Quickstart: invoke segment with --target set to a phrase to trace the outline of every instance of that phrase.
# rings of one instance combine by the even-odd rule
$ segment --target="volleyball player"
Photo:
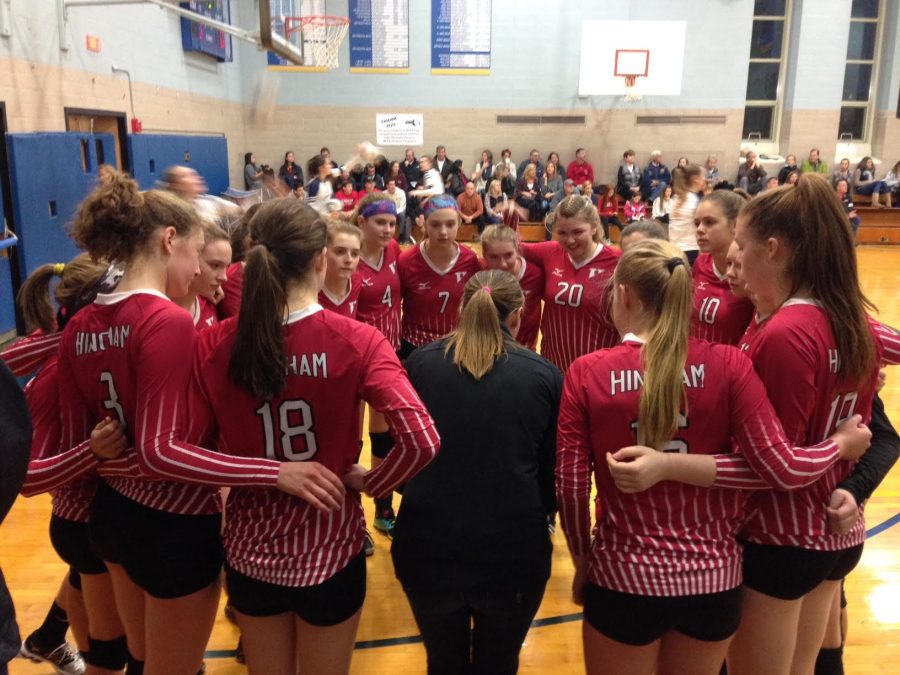
[[[691,335],[712,342],[736,345],[744,333],[753,316],[754,310],[752,302],[744,296],[736,296],[732,291],[727,275],[727,256],[734,237],[734,229],[739,210],[746,202],[742,197],[730,191],[719,190],[706,195],[695,211],[696,239],[700,252],[693,265],[694,300],[691,321]]]
[[[190,375],[190,356],[196,336],[191,317],[167,298],[184,296],[199,270],[198,256],[203,240],[196,213],[176,196],[153,190],[140,193],[134,180],[117,176],[91,193],[80,206],[72,227],[73,239],[96,259],[117,260],[126,270],[114,294],[102,294],[68,323],[60,343],[59,366],[62,448],[82,448],[91,428],[106,415],[119,419],[134,448],[118,459],[103,461],[97,470],[104,476],[91,507],[90,523],[92,543],[111,573],[118,610],[126,631],[131,672],[146,671],[151,674],[192,673],[199,668],[212,625],[219,594],[221,559],[219,486],[246,485],[277,488],[307,496],[312,485],[328,492],[330,508],[339,509],[343,488],[336,475],[301,464],[256,458],[229,457],[183,442],[188,430],[185,395]]]
[[[315,302],[325,274],[326,223],[313,209],[291,198],[263,204],[251,223],[254,245],[247,255],[242,308],[237,322],[226,322],[201,335],[196,360],[191,412],[198,434],[214,438],[220,450],[230,454],[276,459],[342,476],[350,489],[336,497],[326,484],[313,483],[304,500],[251,485],[232,488],[227,507],[225,540],[228,590],[242,632],[244,651],[251,674],[348,673],[356,630],[365,593],[364,534],[362,511],[357,490],[380,497],[410,478],[433,458],[440,442],[432,422],[389,343],[377,329],[325,310]],[[398,445],[380,466],[369,472],[359,466],[359,404],[365,399],[386,415]]]
[[[361,288],[360,281],[355,275],[360,259],[361,233],[358,227],[348,222],[336,221],[328,225],[326,252],[327,264],[323,284],[318,294],[318,302],[325,309],[353,319],[357,317],[358,302]]]
[[[227,280],[227,270],[232,260],[232,249],[228,234],[216,224],[204,222],[202,226],[204,241],[203,248],[200,253],[199,262],[200,273],[191,281],[187,295],[173,299],[178,305],[190,313],[195,327],[198,331],[206,329],[218,322],[215,297],[222,292],[222,286]]]
[[[58,404],[57,358],[55,351],[41,363],[40,372],[26,385],[25,392],[33,427],[31,459],[22,494],[29,496],[52,491],[50,539],[59,557],[69,565],[69,572],[58,597],[41,628],[30,634],[22,643],[21,654],[32,660],[47,660],[61,673],[82,673],[86,666],[89,674],[119,670],[125,665],[126,653],[124,631],[118,616],[106,567],[90,549],[87,523],[90,503],[96,488],[95,468],[98,460],[89,452],[74,461],[59,457],[60,427]],[[92,262],[85,253],[66,264],[43,264],[31,274],[20,290],[17,301],[29,325],[39,325],[55,336],[80,308],[91,302],[107,277],[108,265]],[[117,456],[124,447],[124,436],[113,428],[114,435],[109,456]],[[70,622],[80,654],[64,639]],[[54,277],[60,277],[52,293],[59,308],[56,312],[51,304],[49,284]],[[105,451],[95,445],[93,452]]]
[[[400,246],[394,238],[398,215],[395,202],[387,194],[374,193],[364,197],[357,208],[355,221],[362,234],[359,268],[360,291],[357,319],[378,329],[386,338],[395,352],[400,350],[401,320],[400,310],[402,296],[398,265],[398,260],[401,253]],[[369,422],[368,431],[370,440],[372,469],[376,468],[389,453],[394,444],[387,422],[382,414],[369,405]],[[390,537],[395,519],[391,493],[375,499],[374,528]],[[367,541],[367,551],[374,551],[374,542]]]
[[[747,349],[789,438],[798,443],[817,443],[842,420],[855,413],[868,420],[880,361],[895,363],[900,359],[896,336],[873,331],[865,314],[869,305],[858,282],[852,231],[828,181],[820,176],[803,174],[795,186],[767,191],[747,204],[738,218],[736,232],[742,276],[765,322],[757,326]],[[745,615],[729,654],[729,671],[736,674],[811,672],[824,634],[830,604],[841,579],[857,565],[866,533],[861,509],[857,523],[846,533],[830,532],[821,508],[830,502],[835,486],[851,472],[850,462],[839,462],[812,486],[791,493],[763,492],[753,495],[753,515],[743,531],[745,554]]]
[[[481,239],[484,260],[486,269],[496,269],[508,272],[517,279],[524,295],[524,303],[519,330],[516,337],[517,341],[531,349],[536,350],[541,317],[541,302],[545,283],[543,269],[535,264],[529,264],[519,253],[517,246],[517,236],[515,231],[504,225],[489,225],[482,234]]]
[[[601,348],[615,345],[620,340],[609,318],[605,290],[621,253],[600,242],[601,231],[599,215],[596,208],[587,197],[572,195],[562,200],[555,210],[554,241],[520,245],[522,256],[529,262],[543,268],[545,280],[543,295],[544,307],[541,322],[542,343],[540,353],[564,372],[575,358]]]
[[[222,285],[222,297],[216,307],[219,320],[223,320],[232,316],[236,316],[239,310],[243,280],[244,258],[245,251],[251,246],[249,234],[249,222],[261,204],[257,203],[250,206],[237,222],[231,232],[230,241],[232,252],[231,264],[226,268],[226,278]]]
[[[736,471],[736,462],[762,466],[787,487],[805,485],[841,457],[858,457],[868,445],[869,434],[854,417],[829,441],[794,452],[787,441],[750,361],[733,348],[689,338],[692,283],[686,256],[672,243],[650,240],[636,244],[624,255],[615,272],[611,315],[624,343],[577,359],[567,373],[560,413],[557,462],[557,497],[566,536],[575,563],[574,598],[585,606],[584,645],[588,673],[717,673],[740,619],[741,552],[735,536],[744,512],[745,493],[738,489],[754,479],[752,472]],[[667,453],[699,459],[709,471],[694,485],[675,483],[672,476],[640,493],[634,486],[613,484],[613,472],[621,463],[630,468],[634,443],[649,446],[649,457],[669,466]],[[592,469],[598,485],[597,526],[592,541],[590,507]],[[734,436],[742,453],[708,457],[730,448]]]
[[[415,348],[431,342],[451,332],[458,322],[460,304],[465,283],[480,267],[477,256],[469,247],[458,244],[456,239],[460,218],[458,204],[452,196],[440,194],[431,197],[424,205],[425,235],[423,241],[403,252],[398,261],[403,297],[401,358],[408,356]]]

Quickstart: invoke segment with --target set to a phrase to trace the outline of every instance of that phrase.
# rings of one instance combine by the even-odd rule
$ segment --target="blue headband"
[[[381,199],[371,202],[363,206],[358,214],[365,218],[369,218],[376,215],[397,215],[396,205],[392,199]]]
[[[424,207],[424,214],[426,219],[430,217],[435,211],[442,209],[451,209],[459,213],[459,207],[457,201],[451,196],[447,194],[441,194],[431,197],[426,203]]]

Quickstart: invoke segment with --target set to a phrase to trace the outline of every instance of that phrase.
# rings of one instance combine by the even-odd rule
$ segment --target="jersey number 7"
[[[277,428],[271,402],[267,402],[255,411],[262,419],[265,441],[266,457],[270,459],[292,461],[303,461],[311,459],[317,452],[317,440],[313,428],[313,418],[312,411],[308,403],[302,400],[285,400],[278,407]],[[304,436],[305,450],[294,450],[294,438],[298,436]],[[276,454],[276,435],[280,436],[280,453]],[[299,424],[292,424],[291,416],[299,416]]]

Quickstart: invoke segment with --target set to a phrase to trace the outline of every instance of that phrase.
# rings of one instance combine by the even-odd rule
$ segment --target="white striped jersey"
[[[691,319],[691,336],[722,344],[737,345],[745,332],[753,317],[754,307],[749,298],[738,298],[731,291],[727,278],[719,274],[714,265],[713,257],[709,254],[701,253],[696,260],[692,269],[693,289],[693,307]]]

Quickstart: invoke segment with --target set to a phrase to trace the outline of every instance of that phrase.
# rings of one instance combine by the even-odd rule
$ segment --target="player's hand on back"
[[[364,492],[364,477],[369,472],[367,468],[360,464],[353,464],[342,477],[342,481],[345,486],[350,489],[360,493]]]
[[[611,475],[618,489],[624,493],[633,493],[645,491],[666,478],[666,454],[645,446],[630,446],[621,449],[615,453],[607,453],[607,461]]]
[[[324,512],[336,511],[341,509],[346,491],[342,482],[334,473],[318,462],[285,462],[280,465],[277,486],[281,490],[287,493],[304,499],[317,509]]]
[[[839,426],[831,438],[839,444],[841,459],[854,461],[859,459],[869,447],[872,434],[868,427],[862,423],[862,418],[858,414],[850,417]]]
[[[836,534],[844,534],[850,531],[857,521],[859,517],[859,509],[855,498],[849,491],[838,488],[832,492],[829,504],[826,510],[827,514],[827,523],[829,531]]]
[[[127,446],[128,440],[117,420],[107,417],[95,426],[90,435],[90,448],[94,455],[101,459],[113,459],[119,456]]]

